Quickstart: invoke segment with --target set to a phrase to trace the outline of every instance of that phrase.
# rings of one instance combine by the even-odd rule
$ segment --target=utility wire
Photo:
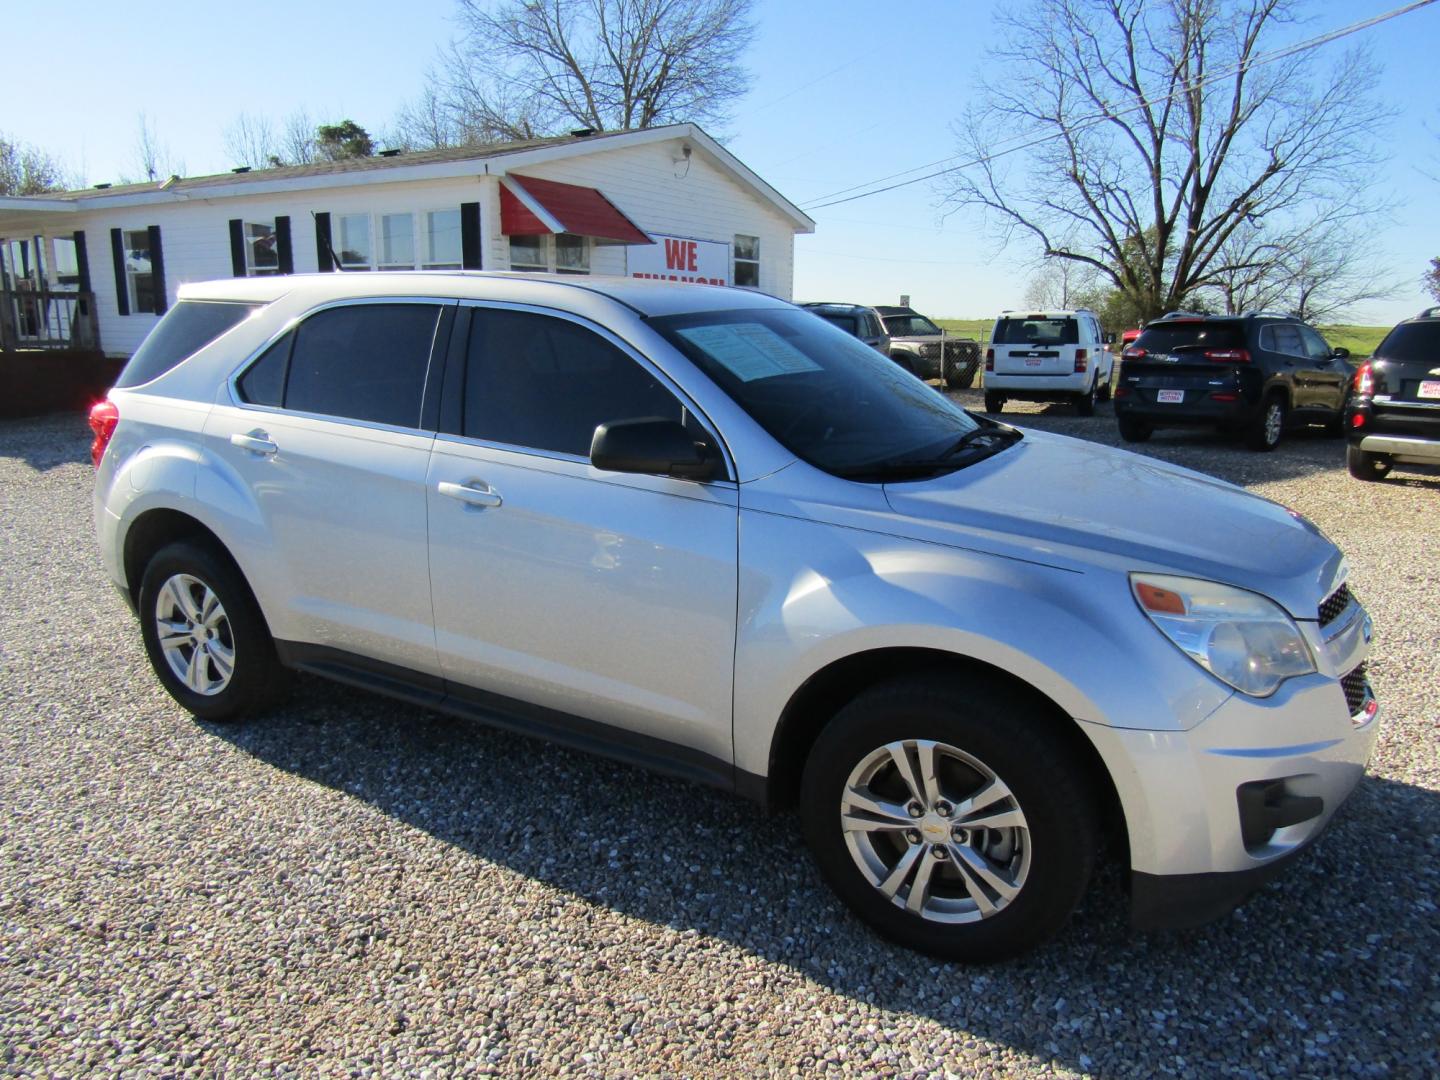
[[[1261,56],[1253,57],[1232,68],[1187,85],[1165,96],[1076,122],[1069,130],[1084,130],[1165,101],[1182,97],[1210,84],[1302,52],[1317,48],[1433,4],[1437,0],[1415,0],[1409,4]],[[1065,132],[1056,132],[1028,138],[1023,141],[1001,149],[969,160],[878,188],[872,186],[955,160],[953,156],[820,196],[801,207],[806,211],[823,209],[895,190],[1001,158],[1061,137]]]

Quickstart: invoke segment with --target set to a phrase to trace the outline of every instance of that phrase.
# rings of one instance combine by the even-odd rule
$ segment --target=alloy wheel
[[[153,615],[160,649],[172,673],[192,692],[208,697],[220,694],[229,685],[235,666],[235,642],[229,619],[215,591],[194,575],[179,573],[168,578],[157,592]]]

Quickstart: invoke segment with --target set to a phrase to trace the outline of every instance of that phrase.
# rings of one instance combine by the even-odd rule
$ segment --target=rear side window
[[[1160,324],[1153,324],[1145,329],[1134,343],[1134,347],[1150,352],[1164,353],[1196,348],[1244,348],[1246,344],[1244,333],[1239,324],[1232,322],[1213,322],[1186,321]]]
[[[855,316],[838,314],[820,314],[826,321],[853,336],[860,336],[861,330],[858,320]]]
[[[1077,344],[1079,340],[1078,323],[1074,318],[1053,319],[1035,318],[1002,318],[997,321],[993,343],[999,345],[1046,345]]]
[[[282,343],[277,343],[241,377],[241,388],[246,400],[263,404],[272,403],[277,380],[284,379],[283,404],[284,409],[413,428],[420,425],[423,392],[440,309],[436,304],[388,304],[347,305],[321,311],[307,319],[294,332],[286,373]]]
[[[1307,355],[1303,338],[1297,325],[1289,323],[1268,324],[1261,329],[1260,344],[1262,348],[1288,356],[1303,357]]]
[[[1440,365],[1440,321],[1430,322],[1404,323],[1396,326],[1385,338],[1375,352],[1375,356],[1403,362],[1423,360]]]
[[[250,303],[182,300],[169,310],[151,332],[127,364],[115,385],[120,388],[134,387],[150,382],[223,335],[258,309],[261,305]]]
[[[505,444],[588,457],[596,426],[617,420],[656,416],[686,423],[686,409],[657,378],[632,358],[590,330],[561,319],[523,312],[475,309],[472,321],[466,372],[463,424],[464,436]]]

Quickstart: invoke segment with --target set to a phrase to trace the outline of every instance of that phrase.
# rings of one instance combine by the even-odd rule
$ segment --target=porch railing
[[[22,349],[98,349],[100,345],[94,293],[75,290],[23,289],[0,292],[0,349],[12,351]]]

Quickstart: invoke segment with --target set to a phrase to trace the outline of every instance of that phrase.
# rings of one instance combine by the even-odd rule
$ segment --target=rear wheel
[[[1147,441],[1153,433],[1153,427],[1147,422],[1122,414],[1117,417],[1120,436],[1124,441],[1135,443]]]
[[[910,677],[874,688],[850,702],[823,731],[806,763],[801,802],[805,834],[824,876],[844,902],[882,934],[914,949],[953,959],[988,963],[1025,952],[1057,932],[1072,913],[1089,883],[1098,843],[1097,815],[1090,786],[1061,739],[1031,701],[1000,688],[961,684],[943,677]]]
[[[1246,433],[1246,444],[1250,449],[1263,452],[1274,450],[1281,441],[1287,412],[1285,400],[1280,394],[1272,394],[1264,400],[1261,410],[1252,422]]]
[[[1365,451],[1355,446],[1347,446],[1347,469],[1353,477],[1366,481],[1378,481],[1384,479],[1391,472],[1393,465],[1392,459],[1387,455]]]
[[[1001,413],[1007,398],[997,393],[986,392],[984,396],[984,408],[987,413],[996,414]]]
[[[210,720],[227,720],[272,703],[285,681],[266,623],[241,575],[230,560],[206,544],[179,541],[160,550],[151,559],[141,580],[138,605],[143,641],[152,666],[167,692],[194,716]]]
[[[1092,383],[1091,387],[1077,395],[1075,399],[1076,410],[1078,415],[1084,417],[1089,417],[1094,415],[1098,390],[1098,384]]]

